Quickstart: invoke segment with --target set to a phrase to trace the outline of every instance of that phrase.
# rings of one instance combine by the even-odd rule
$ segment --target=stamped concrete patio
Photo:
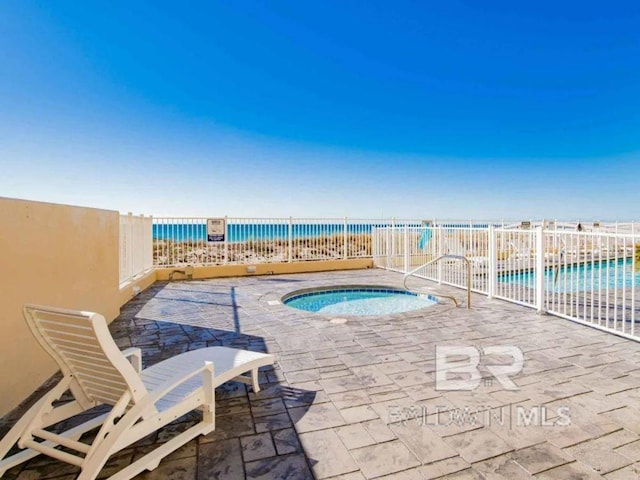
[[[231,383],[217,390],[217,429],[210,435],[194,440],[165,459],[156,470],[138,476],[142,479],[278,479],[285,478],[488,479],[631,479],[640,478],[640,344],[504,302],[473,295],[473,309],[453,308],[446,302],[421,311],[378,317],[352,317],[332,322],[333,317],[294,310],[277,302],[284,294],[299,289],[326,285],[365,284],[401,286],[401,275],[379,270],[356,271],[158,283],[127,304],[110,328],[120,347],[141,346],[146,366],[186,350],[217,344],[275,353],[277,365],[261,373],[263,390],[257,395],[241,384]],[[435,345],[453,345],[484,348],[497,345],[519,347],[524,353],[524,369],[514,378],[519,390],[507,390],[490,374],[487,365],[511,364],[511,356],[482,356],[479,368],[484,380],[472,391],[435,390]],[[188,416],[113,458],[102,473],[107,477],[155,444],[166,441],[192,421]],[[43,457],[7,474],[15,479],[74,478],[76,469]],[[458,298],[464,298],[464,292],[451,289]]]

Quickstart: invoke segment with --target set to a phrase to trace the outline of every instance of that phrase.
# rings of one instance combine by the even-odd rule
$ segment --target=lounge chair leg
[[[235,377],[234,380],[241,382],[248,385],[250,384],[252,386],[254,393],[259,393],[260,389],[258,377],[259,372],[257,368],[250,370],[250,375],[246,374]]]
[[[24,449],[17,453],[0,461],[0,478],[8,470],[41,454],[41,452],[30,449]],[[106,414],[94,418],[73,428],[64,434],[65,437],[71,440],[79,440],[83,434],[100,426],[106,417]],[[46,446],[54,446],[53,442],[42,442]],[[3,439],[3,443],[10,438],[9,434]]]
[[[104,465],[108,459],[102,459],[98,461],[94,461],[90,463],[85,462],[82,466],[81,472],[77,478],[77,480],[94,480],[98,475],[102,469]]]
[[[0,442],[0,477],[8,469],[16,465],[8,465],[8,459],[4,459],[5,456],[21,437],[27,425],[32,421],[36,414],[40,411],[42,407],[49,399],[45,397],[43,397],[30,408],[13,426]]]
[[[251,371],[252,385],[254,393],[258,393],[260,390],[258,379],[258,369],[256,368]]]
[[[40,454],[41,453],[29,449],[25,449],[18,453],[7,458],[3,458],[17,442],[17,444],[31,425],[45,426],[41,416],[48,414],[55,413],[56,409],[51,405],[54,401],[59,399],[64,392],[68,389],[70,382],[70,378],[65,377],[43,397],[28,409],[3,438],[0,442],[0,478],[5,472],[5,471]],[[64,410],[68,414],[60,416],[58,422],[69,417],[69,410]],[[72,412],[71,415],[75,415],[78,412]],[[65,408],[60,407],[57,412]]]
[[[194,438],[206,434],[210,432],[210,425],[202,422],[194,426],[153,450],[112,476],[110,480],[127,480],[138,474],[146,470],[154,470],[166,456]],[[78,480],[84,480],[84,477],[78,477]],[[95,477],[86,477],[90,479]]]

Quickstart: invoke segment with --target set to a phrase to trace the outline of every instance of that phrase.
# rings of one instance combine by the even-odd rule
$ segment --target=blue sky
[[[452,218],[638,219],[640,150],[640,2],[386,1],[348,2],[251,1],[149,2],[4,0],[0,8],[0,195],[152,214],[195,216],[318,216]]]

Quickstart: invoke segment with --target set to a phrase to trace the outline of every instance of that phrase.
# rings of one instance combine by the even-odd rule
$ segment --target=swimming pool
[[[437,301],[435,297],[428,295],[421,295],[403,290],[385,287],[355,286],[342,288],[330,287],[301,292],[293,292],[282,299],[285,304],[291,307],[307,311],[325,314],[350,315],[382,315],[417,310],[435,305]]]
[[[545,289],[548,291],[563,292],[594,291],[618,288],[630,288],[634,286],[640,286],[640,273],[632,274],[632,258],[624,260],[598,261],[568,266],[557,269],[546,269],[545,274]],[[500,276],[498,281],[509,283],[534,287],[536,276],[534,272],[523,272],[519,273]]]

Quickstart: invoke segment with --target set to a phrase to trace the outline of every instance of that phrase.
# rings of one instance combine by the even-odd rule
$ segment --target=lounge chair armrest
[[[131,363],[138,374],[142,371],[142,353],[140,348],[135,347],[131,347],[122,351],[125,357],[129,358]]]

